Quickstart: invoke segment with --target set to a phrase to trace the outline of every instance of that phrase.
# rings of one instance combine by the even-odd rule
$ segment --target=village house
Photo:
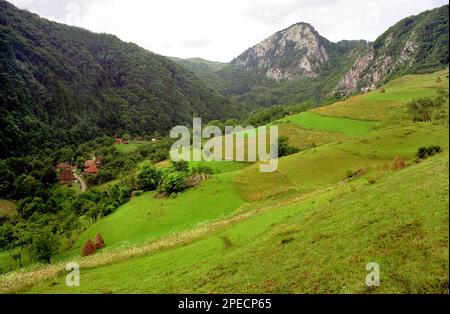
[[[84,163],[84,168],[85,173],[90,174],[97,174],[98,172],[99,167],[100,169],[101,164],[100,160],[99,160],[95,157],[92,158],[94,159],[88,160]]]
[[[58,179],[60,184],[65,184],[72,185],[73,183],[76,179],[73,174],[71,169],[65,170],[63,170],[59,175]]]
[[[68,163],[64,162],[61,162],[59,163],[55,166],[56,171],[57,170],[69,170],[73,167]]]

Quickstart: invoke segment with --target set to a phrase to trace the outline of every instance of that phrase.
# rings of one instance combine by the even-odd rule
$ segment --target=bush
[[[161,182],[158,188],[159,192],[168,194],[177,193],[183,191],[186,187],[186,174],[187,173],[167,170],[163,173],[162,177]]]
[[[189,164],[187,161],[181,160],[177,162],[175,161],[172,162],[171,167],[174,171],[179,172],[189,172]]]
[[[383,87],[380,91],[380,93],[383,93],[381,94],[386,93],[385,87],[384,89]]]
[[[207,166],[202,164],[199,164],[191,168],[191,174],[206,174],[211,175],[214,173],[213,169]]]
[[[406,168],[406,162],[400,156],[396,156],[393,161],[392,168],[395,171],[401,170],[405,168]]]
[[[364,168],[360,168],[356,170],[350,169],[350,168],[346,170],[346,179],[354,179],[359,177],[363,175],[367,170]]]
[[[298,153],[300,150],[299,148],[290,146],[288,142],[290,140],[285,136],[281,136],[278,141],[278,157],[282,157],[287,156]]]
[[[105,243],[103,238],[100,233],[97,233],[97,234],[94,240],[94,244],[96,249],[101,249],[105,247]]]
[[[30,254],[32,258],[39,262],[46,263],[50,263],[53,255],[57,253],[59,245],[59,240],[50,230],[44,230],[39,232],[34,235],[33,240],[30,247]]]
[[[377,181],[377,178],[373,176],[369,176],[367,179],[367,183],[370,185],[374,185]]]
[[[82,248],[82,254],[81,254],[83,257],[92,255],[96,253],[96,247],[94,243],[90,240],[86,240]]]
[[[442,152],[442,148],[439,146],[432,146],[428,147],[421,147],[417,152],[416,156],[420,159],[425,159],[434,155]]]
[[[161,175],[160,171],[157,170],[155,166],[148,162],[144,162],[139,169],[137,175],[137,180],[138,188],[145,191],[151,191],[156,190],[159,184],[161,179]]]
[[[449,93],[445,90],[439,89],[435,98],[427,97],[428,98],[415,99],[407,104],[408,109],[413,118],[413,121],[427,122],[431,122],[434,116],[439,115],[440,109],[445,103]]]
[[[113,173],[109,170],[104,169],[100,169],[97,174],[96,179],[97,184],[102,184],[106,183],[115,179],[115,177]]]

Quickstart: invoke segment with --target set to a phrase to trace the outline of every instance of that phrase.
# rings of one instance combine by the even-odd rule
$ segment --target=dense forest
[[[218,92],[207,86],[190,71],[166,58],[147,51],[134,44],[121,42],[115,35],[95,34],[85,30],[52,22],[16,8],[7,2],[0,0],[0,122],[2,126],[0,130],[0,158],[35,153],[39,150],[84,142],[103,135],[114,135],[119,132],[126,132],[137,136],[148,135],[168,130],[175,125],[188,123],[194,114],[208,120],[236,116],[236,110]]]

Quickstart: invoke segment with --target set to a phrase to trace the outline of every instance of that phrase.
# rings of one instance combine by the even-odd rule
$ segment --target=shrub
[[[202,164],[199,164],[191,168],[191,174],[207,174],[211,175],[214,173],[213,169],[207,166]]]
[[[183,191],[186,187],[186,173],[182,172],[172,171],[168,169],[164,172],[163,173],[162,177],[161,182],[158,188],[159,192],[168,194],[177,193]]]
[[[57,253],[59,245],[58,238],[49,230],[43,230],[34,235],[33,240],[30,247],[30,254],[32,258],[39,262],[46,263],[50,263],[53,255]]]
[[[115,178],[114,174],[110,171],[105,169],[100,169],[98,172],[97,176],[95,177],[96,181],[97,184],[101,184],[114,180]]]
[[[366,171],[366,169],[364,168],[360,168],[356,170],[350,168],[346,170],[346,179],[354,179],[359,177],[363,175]]]
[[[377,181],[377,178],[373,176],[369,176],[367,179],[367,183],[370,185],[374,185]]]
[[[158,186],[161,179],[161,174],[156,168],[156,167],[148,162],[144,162],[141,166],[137,174],[137,182],[139,189],[141,189],[145,191],[151,191],[157,189]]]
[[[179,161],[173,161],[171,165],[171,167],[174,171],[179,172],[189,172],[189,164],[187,161],[181,160]]]
[[[433,117],[439,114],[440,109],[445,103],[448,96],[448,92],[443,89],[439,89],[435,98],[428,97],[426,98],[415,99],[411,101],[407,104],[408,109],[413,118],[414,121],[429,122],[433,120]]]
[[[290,147],[288,141],[290,140],[285,136],[281,136],[278,141],[278,157],[282,157],[287,156],[298,153],[300,150],[299,148],[291,146]]]
[[[417,152],[416,156],[420,159],[425,159],[434,155],[442,152],[442,148],[439,146],[432,146],[428,147],[421,147]]]
[[[105,247],[105,243],[103,238],[100,233],[97,233],[97,234],[94,240],[94,244],[96,249],[101,249]]]
[[[392,168],[395,171],[401,170],[405,168],[406,168],[406,163],[403,158],[399,157],[401,156],[396,156],[393,161]]]
[[[82,255],[83,257],[92,255],[96,253],[96,248],[94,244],[91,240],[86,240],[84,244],[83,243],[82,251]]]
[[[381,94],[385,93],[386,93],[386,92],[385,88],[381,88],[380,93],[383,93]]]

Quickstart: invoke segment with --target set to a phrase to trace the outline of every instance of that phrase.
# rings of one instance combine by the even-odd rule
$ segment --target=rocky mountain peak
[[[312,77],[319,76],[319,67],[330,59],[326,47],[327,40],[321,37],[311,25],[306,23],[297,23],[288,28],[274,34],[265,40],[253,47],[249,49],[232,61],[232,64],[242,67],[248,70],[256,70],[264,74],[269,78],[279,81],[285,79],[293,79],[301,75]]]

